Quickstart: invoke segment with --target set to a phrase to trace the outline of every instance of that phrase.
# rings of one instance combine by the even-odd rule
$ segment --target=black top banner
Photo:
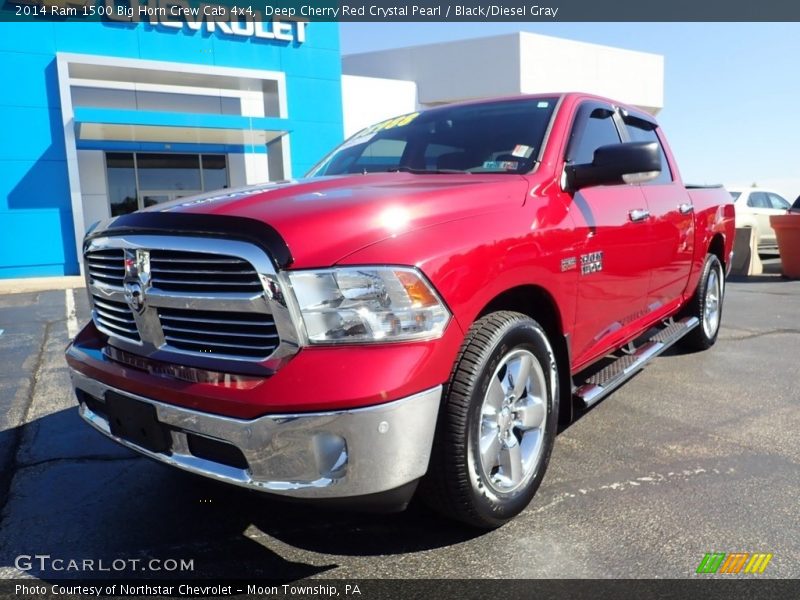
[[[438,0],[395,1],[389,0],[300,0],[24,0],[0,0],[0,21],[67,21],[104,20],[128,22],[157,22],[159,18],[184,19],[188,21],[213,20],[220,22],[250,21],[405,22],[464,22],[468,21],[541,22],[742,22],[800,21],[800,2],[733,0],[671,0],[667,2],[651,2],[639,0],[498,0],[458,0],[454,2]]]

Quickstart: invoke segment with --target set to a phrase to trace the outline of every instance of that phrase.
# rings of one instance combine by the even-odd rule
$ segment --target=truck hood
[[[151,207],[141,212],[187,213],[244,217],[268,224],[277,231],[289,247],[293,268],[323,267],[332,265],[355,251],[387,238],[441,223],[523,205],[528,185],[526,178],[518,175],[444,174],[374,173],[365,175],[353,175],[297,180],[213,192]]]

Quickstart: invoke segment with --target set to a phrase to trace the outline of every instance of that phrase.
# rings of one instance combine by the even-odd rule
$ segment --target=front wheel
[[[680,340],[680,345],[691,350],[706,350],[715,344],[718,335],[721,321],[724,292],[724,271],[718,257],[709,253],[706,258],[698,287],[685,312],[685,316],[693,316],[699,318],[700,324]]]
[[[439,512],[479,528],[495,528],[515,517],[529,504],[542,480],[550,457],[557,426],[558,373],[554,354],[544,331],[537,322],[520,313],[503,311],[490,314],[475,323],[468,334],[453,371],[437,429],[430,468],[422,487],[424,498]]]

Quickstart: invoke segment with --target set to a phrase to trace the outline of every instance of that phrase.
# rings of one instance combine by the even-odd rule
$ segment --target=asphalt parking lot
[[[195,571],[181,575],[194,577],[355,578],[560,578],[695,577],[696,567],[706,552],[768,552],[775,555],[762,577],[800,577],[800,437],[800,283],[771,274],[729,283],[719,341],[711,351],[691,355],[671,350],[558,436],[549,470],[535,500],[517,520],[494,532],[479,534],[437,518],[418,506],[400,515],[360,515],[282,503],[249,492],[225,487],[161,466],[110,443],[79,420],[63,357],[69,329],[67,290],[0,296],[0,521],[0,577],[19,577],[15,564],[17,555],[49,554],[56,559],[193,559]],[[89,319],[85,291],[74,290],[77,322]],[[46,580],[72,575],[34,566],[27,574]],[[79,576],[107,577],[109,573],[85,573]]]

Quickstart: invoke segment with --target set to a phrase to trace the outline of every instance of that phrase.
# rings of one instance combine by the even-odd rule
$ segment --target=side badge
[[[565,272],[574,269],[576,266],[577,262],[575,257],[568,257],[561,260],[561,272]]]

